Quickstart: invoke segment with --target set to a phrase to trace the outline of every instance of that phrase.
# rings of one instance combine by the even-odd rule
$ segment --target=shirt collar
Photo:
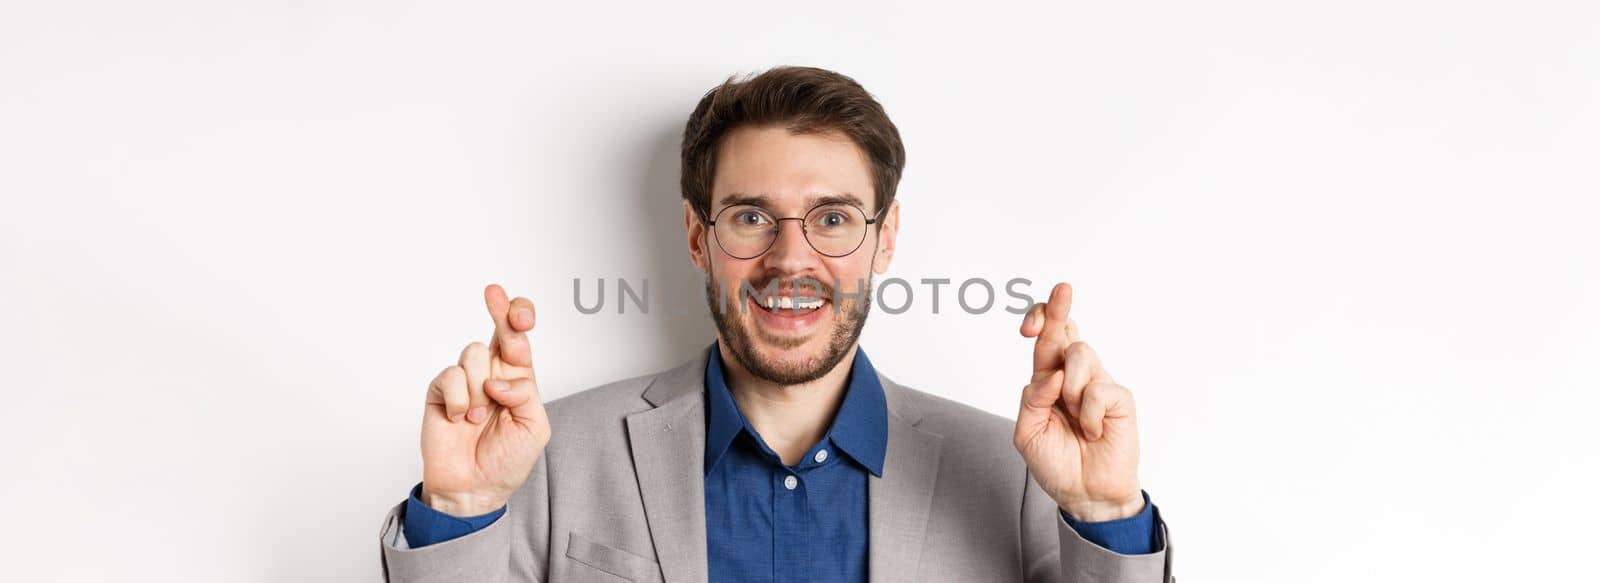
[[[883,388],[876,372],[864,351],[858,346],[850,373],[844,398],[824,440],[830,440],[840,449],[874,475],[881,477],[887,444],[887,406]],[[707,435],[704,458],[704,472],[709,473],[741,431],[748,431],[753,437],[756,433],[739,410],[726,384],[719,346],[713,342],[706,367],[705,386],[707,397]]]

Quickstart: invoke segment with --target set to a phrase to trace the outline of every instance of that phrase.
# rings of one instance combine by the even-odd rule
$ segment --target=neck
[[[736,404],[764,441],[778,453],[784,464],[792,466],[798,464],[804,454],[821,440],[826,433],[844,397],[856,350],[854,345],[842,360],[821,377],[807,383],[786,385],[755,377],[729,353],[725,342],[719,342],[718,347],[725,371],[725,379]]]

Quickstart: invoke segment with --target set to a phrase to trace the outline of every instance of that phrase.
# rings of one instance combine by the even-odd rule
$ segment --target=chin
[[[826,341],[827,337],[820,335],[806,338],[797,343],[791,337],[775,342],[757,333],[750,348],[753,356],[769,368],[777,368],[793,370],[813,367],[827,356],[830,347]]]
[[[865,308],[858,314],[850,310],[865,307],[853,304],[836,310],[830,297],[823,298],[819,306],[813,301],[811,310],[765,309],[748,296],[743,310],[720,311],[711,294],[717,289],[708,276],[708,302],[725,348],[743,368],[758,378],[784,385],[802,384],[816,380],[833,369],[851,353],[865,321]]]
[[[838,346],[839,337],[834,326],[822,326],[804,336],[785,334],[774,334],[758,325],[745,321],[728,337],[730,350],[745,368],[756,377],[787,385],[801,384],[815,380],[828,373],[841,359],[846,347]]]

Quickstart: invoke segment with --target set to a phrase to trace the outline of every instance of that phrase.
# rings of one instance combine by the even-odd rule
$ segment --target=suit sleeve
[[[1155,508],[1146,492],[1141,492],[1143,507],[1136,515],[1127,518],[1096,522],[1079,521],[1064,510],[1059,511],[1062,518],[1080,536],[1106,549],[1125,555],[1147,554],[1163,549],[1162,540],[1155,528]],[[418,500],[414,500],[408,511],[422,504]],[[412,519],[407,514],[407,528],[409,532]],[[451,519],[455,521],[469,521],[474,519]]]
[[[381,559],[385,581],[392,583],[473,581],[478,582],[544,581],[548,573],[549,559],[549,519],[548,472],[545,459],[541,458],[527,479],[507,504],[503,515],[479,529],[455,538],[413,548],[408,542],[404,528],[407,502],[401,502],[391,509],[380,531]]]
[[[441,512],[430,507],[420,500],[421,482],[413,488],[404,506],[401,522],[401,536],[411,548],[418,548],[454,539],[485,528],[505,514],[505,506],[480,516],[459,517]]]
[[[1123,554],[1110,550],[1083,536],[1063,517],[1057,504],[1039,487],[1030,474],[1027,478],[1021,514],[1023,551],[1028,583],[1172,583],[1171,562],[1171,542],[1158,508],[1146,503],[1154,524],[1157,551],[1144,554]]]

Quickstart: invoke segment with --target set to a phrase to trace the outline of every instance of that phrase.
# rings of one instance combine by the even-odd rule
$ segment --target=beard
[[[757,353],[754,340],[758,336],[767,345],[785,349],[801,346],[810,339],[772,336],[750,326],[741,318],[748,305],[740,282],[734,282],[738,293],[731,294],[735,302],[726,302],[717,282],[708,271],[706,278],[706,298],[716,326],[729,351],[740,365],[757,378],[784,385],[796,385],[813,381],[828,373],[851,352],[863,329],[871,304],[872,279],[870,273],[860,297],[851,297],[849,302],[840,304],[833,288],[826,283],[812,280],[829,299],[829,306],[821,309],[833,309],[834,315],[826,346],[820,354],[809,355],[800,362],[783,362],[763,358]],[[766,288],[753,286],[755,290]]]

